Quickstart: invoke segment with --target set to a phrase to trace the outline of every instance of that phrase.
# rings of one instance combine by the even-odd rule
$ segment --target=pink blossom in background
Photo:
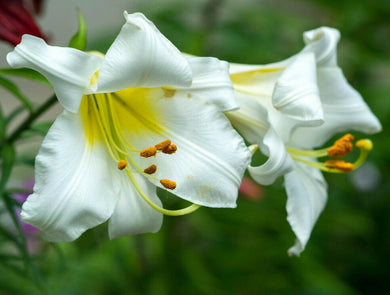
[[[261,200],[264,196],[264,191],[261,186],[249,178],[248,177],[244,177],[240,186],[239,190],[240,196],[252,201],[257,201]]]

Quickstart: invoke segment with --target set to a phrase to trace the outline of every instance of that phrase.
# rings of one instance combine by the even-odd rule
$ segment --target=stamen
[[[144,149],[140,152],[140,156],[142,157],[146,157],[147,158],[153,156],[155,156],[157,151],[156,147],[154,146],[150,146],[152,147],[149,147],[145,149]]]
[[[161,179],[160,182],[165,188],[173,190],[176,188],[176,183],[173,181],[166,179]]]
[[[158,150],[162,150],[167,147],[171,145],[171,140],[167,139],[167,140],[161,142],[155,145],[155,148]]]
[[[118,169],[121,170],[125,169],[127,166],[127,162],[124,160],[120,160],[118,163]]]
[[[329,161],[325,161],[325,167],[331,169],[336,169],[343,172],[349,172],[353,170],[354,170],[354,164],[340,160],[327,160]]]
[[[193,212],[200,208],[201,206],[197,204],[192,204],[189,206],[185,208],[177,210],[171,210],[165,209],[160,207],[154,203],[147,197],[138,184],[135,180],[133,174],[132,176],[131,172],[127,171],[129,178],[139,194],[152,208],[161,213],[165,215],[174,216],[180,216],[192,213]]]
[[[354,140],[354,136],[350,134],[347,134],[335,141],[333,146],[329,148],[328,148],[327,152],[329,157],[343,157],[350,153],[353,149],[352,141]]]
[[[177,146],[173,144],[172,144],[168,146],[163,149],[162,152],[166,154],[172,154],[176,152],[177,150]]]
[[[152,174],[156,172],[157,168],[157,166],[153,164],[154,165],[149,166],[148,168],[144,169],[144,173],[151,175]]]

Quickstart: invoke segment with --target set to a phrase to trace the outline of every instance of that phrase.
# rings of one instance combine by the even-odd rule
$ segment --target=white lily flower
[[[324,27],[303,33],[306,45],[302,51],[288,59],[277,63],[266,65],[247,65],[231,64],[230,73],[241,110],[227,113],[233,124],[250,143],[257,144],[269,158],[263,165],[257,167],[249,166],[249,172],[256,181],[264,185],[271,184],[277,177],[284,175],[286,191],[288,196],[287,206],[288,220],[297,238],[295,245],[288,250],[291,255],[298,255],[303,251],[310,236],[313,227],[327,200],[327,185],[320,170],[331,172],[349,171],[358,167],[364,160],[372,146],[368,140],[356,142],[362,153],[355,164],[339,160],[320,163],[315,158],[328,155],[328,149],[314,150],[312,149],[322,145],[334,134],[351,129],[367,133],[373,133],[381,131],[381,125],[358,92],[349,85],[337,63],[336,47],[339,39],[339,32],[335,29]],[[333,149],[340,150],[339,156],[344,156],[349,150],[342,152],[344,145],[352,149],[352,137],[347,136],[335,143]]]
[[[157,29],[142,13],[128,14],[124,12],[126,22],[105,56],[79,51],[74,49],[49,46],[41,39],[25,35],[21,43],[6,57],[11,67],[27,67],[39,71],[51,82],[60,102],[65,108],[64,112],[57,118],[44,140],[36,160],[36,172],[34,192],[23,205],[21,216],[22,220],[40,229],[44,239],[51,241],[72,241],[88,229],[109,220],[109,232],[110,238],[147,232],[156,232],[161,228],[163,214],[180,215],[192,212],[200,206],[219,207],[235,207],[238,189],[244,172],[250,161],[250,152],[241,138],[231,126],[223,111],[237,108],[228,71],[228,64],[213,58],[185,58]],[[168,210],[163,208],[156,192],[156,187],[161,187],[194,204],[182,210]]]

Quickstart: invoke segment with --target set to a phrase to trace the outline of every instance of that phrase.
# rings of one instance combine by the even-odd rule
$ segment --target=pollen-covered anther
[[[170,146],[165,147],[162,151],[163,153],[168,154],[172,154],[176,152],[177,150],[177,146],[173,144],[168,145]]]
[[[127,162],[125,160],[121,160],[119,161],[117,166],[119,170],[122,170],[126,168],[127,166]]]
[[[348,154],[353,150],[353,146],[352,141],[354,140],[354,136],[350,134],[347,134],[342,137],[334,142],[334,145],[327,150],[328,156],[333,157],[343,157]]]
[[[344,172],[349,172],[353,170],[354,170],[354,165],[351,163],[340,160],[330,160],[325,162],[325,167],[331,169],[335,169]]]
[[[157,169],[157,166],[153,164],[152,165],[148,167],[145,169],[144,168],[144,173],[148,174],[150,175],[155,173]]]
[[[144,149],[140,152],[140,156],[143,157],[147,158],[153,156],[155,156],[157,151],[156,147],[154,146],[150,146],[152,147],[149,147],[145,149]]]
[[[167,147],[171,145],[171,140],[167,139],[168,140],[165,140],[155,145],[156,149],[161,151],[162,150]]]
[[[161,179],[160,181],[161,185],[168,189],[173,190],[176,188],[176,183],[174,181],[167,179]]]

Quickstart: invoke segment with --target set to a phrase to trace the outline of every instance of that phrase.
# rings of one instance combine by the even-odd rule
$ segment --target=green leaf
[[[22,94],[17,86],[11,81],[1,76],[0,77],[0,85],[2,86],[6,89],[21,101],[27,109],[31,112],[32,110],[32,106],[28,98]]]
[[[6,121],[5,119],[6,124],[8,124],[14,119],[21,113],[26,109],[22,106],[20,106],[15,109],[7,116]]]
[[[23,131],[19,137],[18,140],[28,139],[35,136],[39,135],[40,136],[45,136],[47,133],[53,122],[41,122],[33,125],[28,129]]]
[[[34,131],[43,136],[45,136],[49,130],[53,122],[41,122],[34,124],[30,129]]]
[[[30,166],[34,166],[35,164],[35,155],[34,157],[25,155],[23,156],[24,155],[17,157],[15,160],[16,163],[18,164],[22,164]]]
[[[0,74],[13,76],[20,77],[35,81],[46,85],[51,87],[51,85],[49,81],[42,75],[38,72],[34,70],[25,68],[19,68],[15,69],[11,68],[2,68],[4,69],[0,69]]]
[[[0,106],[0,140],[4,139],[4,138],[6,134],[6,128],[7,122],[5,118],[4,119],[3,111],[1,107],[1,104]]]
[[[2,195],[5,186],[11,174],[12,169],[15,159],[15,151],[13,146],[7,143],[5,143],[2,148],[1,152],[2,166],[1,168],[2,172],[0,184],[0,191]]]
[[[85,21],[82,14],[81,13],[79,9],[78,11],[79,25],[79,29],[77,33],[72,37],[69,43],[69,47],[84,51],[86,47],[86,26]]]

